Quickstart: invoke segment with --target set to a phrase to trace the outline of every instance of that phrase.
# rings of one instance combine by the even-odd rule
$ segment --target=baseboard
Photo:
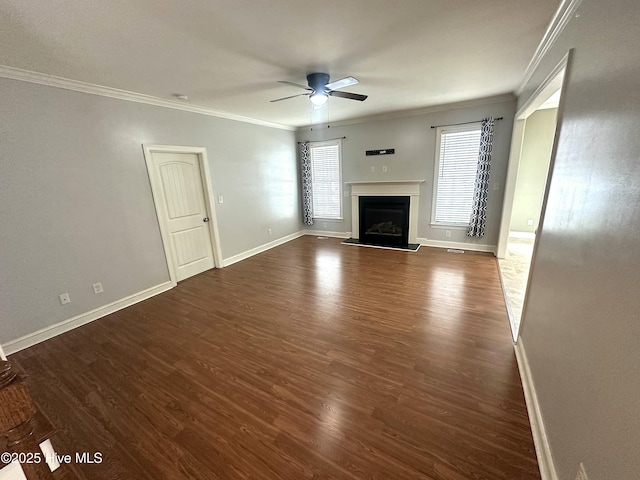
[[[325,237],[338,238],[347,239],[352,237],[351,232],[343,232],[329,231],[319,230],[307,229],[302,231],[304,235],[316,236]]]
[[[176,285],[169,281],[162,284],[155,286],[93,310],[44,328],[32,333],[6,343],[2,345],[4,352],[9,355],[29,347],[86,324],[147,299],[171,289]]]
[[[299,231],[270,242],[230,257],[223,259],[223,266],[226,267],[243,260],[283,244],[300,237],[305,234],[301,231]]]
[[[550,447],[546,433],[540,408],[529,366],[524,346],[521,337],[518,343],[514,345],[515,352],[524,392],[535,448],[542,480],[558,480],[554,465]]]
[[[496,253],[496,246],[492,245],[469,243],[434,240],[423,238],[417,238],[417,242],[424,246],[442,248],[448,248],[482,252]]]
[[[512,335],[513,341],[517,342],[518,331],[516,330],[513,312],[511,308],[503,277],[502,270],[500,263],[501,260],[498,257],[497,261],[498,265],[498,272],[502,291],[504,299],[508,317],[510,328]]]

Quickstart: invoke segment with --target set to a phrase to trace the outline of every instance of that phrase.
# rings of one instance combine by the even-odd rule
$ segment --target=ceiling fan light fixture
[[[310,97],[310,101],[316,106],[320,107],[327,103],[328,99],[328,95],[325,93],[316,93],[314,92]]]

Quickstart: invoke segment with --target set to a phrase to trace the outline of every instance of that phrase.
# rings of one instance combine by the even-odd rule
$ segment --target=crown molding
[[[517,100],[515,96],[511,93],[504,94],[452,103],[391,112],[327,123],[297,127],[297,132],[303,132],[315,129],[353,125],[362,123],[408,117],[453,110],[506,102],[512,102]]]
[[[547,28],[543,37],[526,69],[522,80],[519,86],[514,93],[519,97],[522,92],[545,56],[577,11],[583,0],[563,0],[553,17]]]
[[[0,77],[15,80],[95,95],[178,110],[252,124],[285,130],[296,131],[295,127],[251,118],[185,103],[118,89],[55,76],[6,66],[0,65]]]

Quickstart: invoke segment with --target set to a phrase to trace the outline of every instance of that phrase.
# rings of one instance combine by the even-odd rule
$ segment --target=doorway
[[[182,147],[155,145],[145,145],[143,147],[164,248],[171,281],[175,284],[180,281],[215,267],[222,267],[218,231],[207,166],[206,149],[197,147]]]
[[[497,251],[498,263],[513,340],[517,342],[524,316],[532,263],[544,218],[546,197],[552,177],[556,133],[564,79],[569,59],[568,55],[516,114],[506,185],[500,234]]]

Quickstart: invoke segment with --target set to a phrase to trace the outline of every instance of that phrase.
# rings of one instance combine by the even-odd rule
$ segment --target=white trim
[[[306,229],[302,230],[302,234],[312,236],[325,237],[345,239],[351,238],[351,232],[346,232],[328,231],[320,230]]]
[[[516,89],[515,93],[518,97],[522,92],[538,67],[546,54],[555,42],[574,15],[581,4],[583,0],[563,0],[560,4],[532,58],[526,69],[522,80],[518,88]]]
[[[127,101],[174,109],[246,123],[286,130],[295,131],[296,127],[260,120],[233,114],[174,100],[170,100],[143,94],[118,89],[36,72],[0,65],[0,77],[15,80],[58,88]]]
[[[142,301],[169,290],[174,286],[172,282],[168,281],[98,308],[71,318],[8,342],[2,346],[9,355],[61,334],[135,304]]]
[[[432,189],[432,194],[430,226],[453,227],[460,227],[465,228],[465,225],[457,223],[436,222],[436,214],[438,191],[438,184],[440,168],[440,162],[442,143],[442,134],[448,132],[464,132],[474,130],[482,130],[482,122],[466,123],[462,125],[442,126],[436,127],[435,149],[433,182]]]
[[[435,240],[424,238],[417,238],[418,243],[423,246],[452,249],[457,249],[481,252],[495,253],[496,246],[494,245],[481,244],[458,242]]]
[[[4,351],[2,347],[2,345],[0,345],[0,359],[6,361],[7,359],[7,358]]]
[[[531,115],[543,105],[548,99],[559,91],[563,85],[563,81],[571,52],[571,49],[551,71],[531,95],[523,103],[516,113],[515,118],[520,120],[524,120]]]
[[[508,318],[510,329],[512,336],[513,341],[515,344],[518,340],[518,333],[519,328],[516,328],[513,311],[511,307],[503,276],[502,269],[500,263],[501,259],[499,258],[497,259],[498,265],[498,270],[500,282]]]
[[[430,222],[430,228],[438,229],[453,230],[459,230],[464,231],[468,230],[468,224],[465,225],[455,224],[434,223]]]
[[[523,104],[517,113],[514,123],[503,198],[503,204],[498,241],[497,257],[502,259],[506,255],[507,245],[509,235],[519,168],[524,140],[526,124],[526,118],[551,95],[565,84],[564,80],[567,76],[567,72],[572,56],[572,50],[570,50],[550,73],[536,90]],[[550,183],[553,160],[549,167],[546,183]],[[560,125],[561,115],[561,109],[559,105],[556,126]],[[552,158],[555,154],[551,152]],[[562,94],[560,100],[562,104]]]
[[[160,183],[153,160],[153,153],[185,153],[197,155],[201,175],[205,206],[209,219],[209,232],[212,245],[212,249],[215,267],[221,268],[223,264],[218,224],[213,193],[206,148],[202,147],[193,147],[162,145],[143,145],[143,150],[159,226],[161,234],[167,266],[173,286],[177,285],[176,263],[174,256],[165,220],[163,192],[159,187]]]
[[[230,257],[223,259],[222,264],[225,268],[226,267],[268,250],[305,235],[302,231],[298,231],[275,240]]]
[[[323,141],[313,141],[309,142],[309,157],[311,169],[312,183],[312,191],[313,189],[313,182],[314,172],[312,154],[312,148],[335,146],[338,146],[338,162],[339,184],[339,191],[340,213],[338,217],[325,217],[312,215],[313,220],[325,220],[342,221],[344,217],[343,216],[344,203],[343,196],[343,183],[342,181],[343,177],[342,168],[343,164],[342,159],[342,139],[338,138],[338,139]]]
[[[419,243],[417,239],[418,225],[419,215],[418,211],[419,207],[420,185],[425,180],[415,180],[411,181],[395,181],[351,182],[352,230],[353,238],[359,239],[359,216],[360,212],[359,205],[359,196],[410,196],[409,215],[408,243]]]
[[[345,126],[384,120],[409,117],[453,110],[500,103],[513,102],[516,98],[511,92],[505,94],[464,101],[406,110],[384,113],[340,121],[329,124],[308,125],[296,128],[298,132],[317,130],[324,129],[331,127]]]
[[[525,232],[513,231],[509,231],[508,237],[510,238],[529,239],[535,239],[537,235],[533,232]]]
[[[532,433],[541,476],[541,480],[558,480],[548,439],[544,425],[542,414],[538,400],[525,349],[521,337],[519,343],[514,346],[519,371],[521,379]]]
[[[367,185],[369,184],[374,185],[381,184],[379,185],[390,184],[420,184],[426,182],[425,178],[420,180],[393,180],[385,181],[354,181],[344,182],[345,184],[352,185]]]
[[[502,215],[500,221],[500,225],[497,250],[496,254],[498,258],[504,258],[506,254],[508,238],[510,230],[518,174],[524,138],[526,120],[520,120],[516,118],[514,122],[504,190],[503,200]]]

